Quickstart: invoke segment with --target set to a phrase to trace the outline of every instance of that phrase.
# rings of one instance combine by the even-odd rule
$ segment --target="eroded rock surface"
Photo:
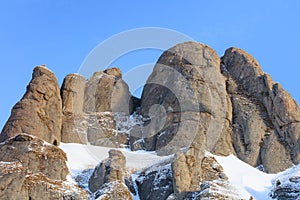
[[[65,153],[61,149],[42,140],[38,138],[28,134],[20,134],[0,144],[0,161],[7,162],[12,162],[17,161],[21,162],[23,167],[24,167],[32,173],[42,173],[51,179],[56,180],[66,180],[66,177],[69,172],[66,163],[67,158]]]
[[[10,116],[0,135],[0,142],[2,142],[9,138],[21,133],[27,133],[38,137],[52,144],[58,145],[61,139],[62,113],[62,102],[60,94],[60,90],[58,84],[55,74],[44,66],[39,66],[34,69],[31,80],[23,97],[13,108]]]

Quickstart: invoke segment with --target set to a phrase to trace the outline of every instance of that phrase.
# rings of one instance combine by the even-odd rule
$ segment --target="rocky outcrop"
[[[0,144],[0,199],[26,199],[30,200],[47,199],[87,199],[88,197],[87,193],[76,185],[66,181],[66,176],[70,173],[66,165],[66,154],[59,148],[29,134],[20,134],[12,138],[11,138]]]
[[[297,104],[287,92],[283,90],[279,83],[274,83],[270,76],[264,73],[256,60],[249,54],[237,48],[231,48],[227,50],[222,58],[222,65],[223,73],[227,78],[227,90],[231,99],[233,107],[233,120],[232,124],[233,130],[233,143],[237,154],[239,158],[253,166],[262,164],[267,172],[273,173],[281,171],[293,165],[293,163],[298,163],[298,156],[299,152],[297,143],[300,133],[299,129],[300,115],[300,110]]]
[[[300,178],[299,173],[300,165],[297,165],[283,172],[278,174],[272,181],[272,186],[270,194],[271,199],[282,200],[290,200],[299,199],[300,197]]]
[[[97,72],[87,81],[86,86],[84,100],[84,113],[99,112],[104,112],[108,111],[117,112],[124,112],[129,114],[131,111],[129,110],[131,97],[128,86],[122,79],[121,80],[122,76],[121,71],[117,68],[112,68],[106,70],[102,72]]]
[[[34,69],[32,76],[32,79],[27,87],[26,93],[23,97],[13,108],[11,112],[11,115],[3,129],[0,136],[0,142],[2,142],[9,138],[21,133],[28,133],[32,135],[36,136],[52,144],[58,145],[61,139],[62,111],[62,104],[61,100],[60,91],[57,80],[53,72],[49,70],[44,66],[39,66]]]
[[[78,127],[83,117],[84,92],[85,90],[85,79],[81,75],[75,74],[70,74],[65,77],[61,90],[62,102],[62,107],[63,117],[61,135],[61,141],[68,143],[86,143],[86,138],[83,132],[79,131]]]
[[[30,200],[47,199],[59,199],[57,200],[70,199],[79,200],[88,199],[88,196],[86,192],[77,186],[68,182],[63,181],[59,180],[52,180],[47,177],[41,173],[32,173],[18,161],[12,162],[4,162],[0,161],[0,180],[1,184],[0,189],[0,199],[6,200],[11,199],[11,200],[18,199]]]
[[[131,200],[132,198],[129,190],[125,184],[126,164],[126,160],[124,156],[121,151],[112,149],[109,152],[109,157],[101,162],[95,169],[90,178],[88,182],[88,186],[90,190],[93,194],[96,199],[106,200],[111,199],[116,199],[121,200],[125,199]]]
[[[292,98],[278,83],[274,83],[268,74],[264,73],[256,60],[246,52],[236,48],[227,49],[221,60],[210,47],[194,42],[186,42],[175,46],[163,53],[159,59],[145,85],[142,96],[140,113],[143,117],[143,125],[132,128],[130,142],[132,150],[144,149],[158,151],[159,156],[178,152],[179,149],[191,146],[196,149],[209,151],[216,154],[223,155],[234,154],[244,161],[253,166],[263,165],[266,172],[273,173],[281,171],[299,162],[300,156],[299,136],[300,132],[300,108]],[[278,156],[274,159],[274,153]]]
[[[110,150],[109,153],[109,158],[106,158],[108,159],[102,161],[95,169],[92,175],[89,180],[89,189],[93,192],[95,192],[101,188],[103,184],[108,183],[115,181],[117,181],[124,182],[124,178],[126,170],[126,162],[125,157],[120,150]]]
[[[177,197],[183,197],[188,193],[199,192],[201,188],[200,187],[201,183],[206,181],[210,181],[219,180],[224,181],[228,179],[226,175],[224,174],[222,166],[211,156],[205,156],[204,153],[194,148],[190,148],[184,152],[178,152],[175,156],[174,160],[172,164],[174,187],[174,191]]]
[[[63,120],[61,137],[63,142],[70,143],[89,143],[93,145],[111,147],[122,147],[128,144],[128,134],[124,134],[117,130],[117,126],[115,117],[119,114],[122,113],[128,116],[132,113],[138,103],[138,99],[131,97],[127,84],[122,79],[122,74],[119,68],[112,68],[97,72],[86,82],[84,78],[77,74],[70,74],[65,79],[61,91],[63,102]]]
[[[107,183],[102,186],[100,190],[98,190],[95,194],[95,198],[98,200],[113,200],[111,199],[118,200],[132,200],[132,197],[128,189],[125,184],[119,181],[112,181],[114,182]]]
[[[193,141],[199,148],[211,150],[214,150],[216,146],[222,145],[224,154],[234,151],[230,141],[223,141],[220,139],[221,144],[218,143],[218,138],[226,138],[230,140],[232,138],[225,136],[231,133],[228,130],[231,118],[231,105],[226,91],[225,80],[220,71],[220,60],[214,50],[205,45],[194,42],[188,42],[179,44],[163,53],[154,68],[152,73],[148,79],[143,91],[141,102],[141,109],[140,113],[145,117],[149,117],[148,121],[143,128],[143,136],[149,140],[150,145],[145,145],[147,150],[158,150],[160,154],[168,154],[177,152],[180,148],[189,146]]]
[[[23,164],[21,165],[32,173],[41,173],[45,175],[49,178],[55,180],[66,180],[66,177],[69,172],[66,163],[67,158],[65,153],[62,150],[55,146],[47,143],[39,138],[26,134],[20,134],[0,144],[0,161],[7,162],[11,162],[18,161]]]
[[[138,189],[139,197],[142,200],[163,199],[167,199],[168,196],[174,192],[173,185],[173,175],[170,163],[166,165],[160,166],[156,166],[147,170],[143,172],[137,177],[135,181]]]

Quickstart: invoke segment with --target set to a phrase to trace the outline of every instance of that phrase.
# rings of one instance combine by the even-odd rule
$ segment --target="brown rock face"
[[[115,150],[110,150],[109,153],[109,158],[101,162],[95,169],[92,175],[89,180],[89,188],[92,192],[96,192],[96,191],[101,189],[102,185],[106,183],[110,183],[115,181],[119,181],[124,184],[124,178],[126,170],[126,161],[125,157],[122,153],[121,151]]]
[[[118,68],[111,68],[113,69],[108,69],[102,72],[98,72],[94,73],[93,77],[89,79],[86,85],[84,101],[84,113],[97,112],[106,112],[106,111],[130,113],[130,109],[129,111],[131,97],[128,86],[121,78],[123,76]]]
[[[226,91],[225,80],[220,71],[220,60],[214,50],[205,45],[194,42],[188,42],[179,44],[163,53],[154,68],[152,73],[148,79],[143,91],[141,102],[141,114],[145,117],[149,118],[143,129],[143,136],[151,141],[144,140],[148,143],[144,145],[146,150],[158,150],[160,154],[168,154],[176,152],[181,148],[189,146],[193,141],[198,148],[213,150],[218,142],[218,138],[222,135],[224,139],[228,137],[223,136],[229,134],[228,130],[231,118],[231,111],[230,102]],[[230,153],[233,149],[229,142],[221,142],[223,147],[223,153]],[[197,137],[197,141],[193,140]]]
[[[51,199],[57,199],[61,200],[66,199],[73,199],[75,200],[88,199],[87,193],[77,186],[60,180],[51,180],[41,173],[33,174],[24,167],[23,167],[21,163],[16,161],[14,162],[4,162],[0,161],[0,183],[1,181],[0,190],[0,199],[7,200],[14,200],[21,199],[28,200]]]
[[[42,173],[51,179],[58,180],[65,180],[67,175],[69,171],[66,165],[66,154],[62,150],[55,146],[50,144],[45,143],[44,141],[36,137],[26,134],[20,134],[0,144],[0,161],[9,162],[20,161],[24,167],[28,170],[33,173]]]
[[[79,124],[82,119],[83,111],[84,98],[85,84],[85,78],[77,74],[70,74],[65,77],[61,90],[62,101],[63,121],[62,121],[61,140],[62,142],[75,143],[85,143],[85,138],[76,126]]]
[[[183,198],[185,196],[189,193],[198,192],[201,190],[201,184],[205,182],[216,181],[214,180],[221,181],[225,181],[228,179],[223,170],[222,166],[212,157],[208,156],[204,156],[203,152],[199,151],[194,148],[190,148],[185,152],[178,152],[175,156],[173,163],[172,163],[174,191],[177,197]]]
[[[21,133],[25,132],[38,137],[52,144],[58,145],[60,141],[61,137],[62,105],[59,86],[55,75],[44,66],[37,66],[33,72],[32,79],[27,87],[27,91],[23,97],[13,108],[11,112],[11,115],[3,129],[0,136],[0,142],[2,142],[9,138]]]
[[[134,104],[138,104],[137,100],[131,97],[127,84],[122,79],[122,74],[119,68],[111,68],[103,71],[94,73],[93,77],[86,81],[84,78],[76,74],[70,74],[65,79],[61,91],[63,103],[63,113],[62,134],[61,132],[62,141],[68,143],[86,143],[88,142],[93,145],[112,147],[121,147],[128,144],[128,134],[120,134],[118,131],[115,117],[118,113],[122,113],[128,116],[135,108]]]
[[[128,189],[125,184],[119,181],[115,181],[108,183],[104,184],[100,191],[95,194],[95,198],[97,198],[97,200],[132,200],[132,197],[129,190]]]
[[[256,60],[249,54],[237,48],[231,48],[227,50],[222,58],[222,65],[223,73],[227,78],[227,89],[231,99],[233,107],[233,120],[232,124],[233,130],[234,147],[239,158],[254,166],[259,164],[263,164],[267,172],[273,173],[281,171],[299,162],[299,149],[297,143],[300,132],[299,126],[300,118],[300,110],[298,105],[286,91],[278,83],[274,83],[270,76],[264,73]]]

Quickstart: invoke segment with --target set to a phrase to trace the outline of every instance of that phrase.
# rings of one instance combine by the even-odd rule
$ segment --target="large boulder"
[[[204,153],[192,147],[183,152],[181,151],[176,154],[173,162],[172,163],[174,191],[175,195],[182,198],[189,193],[199,192],[201,189],[200,185],[206,181],[225,181],[228,179],[224,172],[222,167],[216,160],[216,159],[208,155],[204,155]]]
[[[131,111],[129,110],[130,106],[131,97],[128,86],[122,79],[121,80],[122,76],[121,71],[117,68],[113,68],[103,71],[97,72],[87,81],[86,86],[84,100],[84,113],[99,112],[104,112],[108,111],[117,112],[124,112],[129,114]]]
[[[122,153],[121,151],[113,149],[109,151],[109,158],[106,159],[101,162],[95,169],[92,175],[89,180],[88,184],[90,191],[94,193],[102,188],[103,184],[112,182],[117,181],[121,181],[119,182],[124,183],[124,179],[126,171],[126,161],[125,157]]]
[[[52,144],[58,145],[61,139],[62,113],[62,103],[60,93],[60,91],[57,80],[53,72],[52,72],[44,66],[39,66],[34,69],[32,76],[32,79],[27,87],[26,93],[23,97],[12,109],[11,114],[2,131],[0,137],[0,142],[2,142],[9,138],[21,133],[25,132],[38,137]]]
[[[225,80],[220,71],[220,60],[215,51],[206,45],[194,42],[187,42],[179,44],[163,53],[160,57],[145,85],[142,96],[140,113],[145,117],[149,119],[145,124],[142,131],[144,142],[149,144],[144,144],[145,150],[158,150],[159,154],[163,155],[177,152],[180,148],[187,147],[193,142],[199,146],[196,147],[213,151],[217,145],[222,145],[224,154],[232,153],[233,149],[230,138],[224,135],[230,135],[229,126],[231,119],[231,108],[230,101],[226,92]],[[138,140],[136,138],[140,133],[133,132],[132,140]]]
[[[52,180],[47,177],[41,173],[36,173],[32,174],[29,170],[24,167],[21,162],[17,161],[11,162],[2,162],[1,160],[0,165],[0,199],[7,200],[15,200],[22,199],[26,200],[53,199],[61,200],[70,199],[79,200],[88,199],[87,192],[72,183],[60,180]]]
[[[30,171],[32,173],[42,173],[51,179],[56,180],[66,180],[66,177],[69,172],[66,163],[67,158],[65,153],[61,149],[42,140],[36,137],[26,134],[20,134],[12,138],[11,138],[3,143],[0,143],[0,161],[7,162],[12,162],[17,161],[21,162],[23,167]]]
[[[129,114],[133,112],[138,104],[138,99],[131,96],[128,86],[122,79],[122,73],[119,68],[110,68],[103,71],[95,72],[93,76],[86,81],[83,77],[77,74],[69,74],[64,80],[61,90],[63,105],[63,113],[62,134],[61,132],[62,141],[68,143],[89,143],[93,145],[111,147],[123,147],[128,144],[128,133],[125,133],[119,130],[118,121],[129,118]],[[122,119],[118,117],[123,115]]]

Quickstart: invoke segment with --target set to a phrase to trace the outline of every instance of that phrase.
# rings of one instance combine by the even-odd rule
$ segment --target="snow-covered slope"
[[[243,162],[233,155],[230,155],[226,157],[218,156],[214,156],[217,160],[222,166],[225,172],[228,177],[230,182],[246,195],[247,194],[252,196],[258,200],[264,200],[271,199],[269,196],[270,190],[272,186],[272,180],[275,176],[275,174],[267,174]]]
[[[95,168],[95,166],[108,157],[108,151],[113,148],[96,146],[79,144],[71,143],[61,143],[60,147],[67,155],[68,160],[67,164],[70,170],[82,170],[91,168]],[[172,158],[172,156],[159,156],[154,152],[141,151],[137,151],[133,152],[127,149],[123,148],[119,148],[125,156],[126,158],[126,162],[127,168],[133,171],[137,171],[155,164],[166,160]]]
[[[276,181],[280,180],[281,184],[293,187],[296,183],[300,188],[300,183],[290,181],[290,177],[300,177],[300,166],[296,166],[278,174],[267,174],[243,162],[233,155],[230,155],[226,157],[212,155],[208,153],[210,156],[214,156],[218,162],[222,165],[225,173],[228,177],[230,183],[238,189],[238,193],[244,198],[249,198],[252,196],[258,200],[264,200],[271,199],[270,194],[275,187]],[[87,145],[70,143],[61,143],[60,148],[66,152],[68,160],[67,164],[71,172],[71,176],[74,177],[81,173],[86,173],[87,177],[91,173],[95,166],[108,157],[108,152],[111,148]],[[128,169],[137,174],[144,169],[154,165],[168,161],[169,162],[172,156],[159,157],[155,152],[138,151],[134,152],[127,149],[118,149],[122,151],[126,158],[126,164]],[[135,200],[139,198],[135,196]]]

